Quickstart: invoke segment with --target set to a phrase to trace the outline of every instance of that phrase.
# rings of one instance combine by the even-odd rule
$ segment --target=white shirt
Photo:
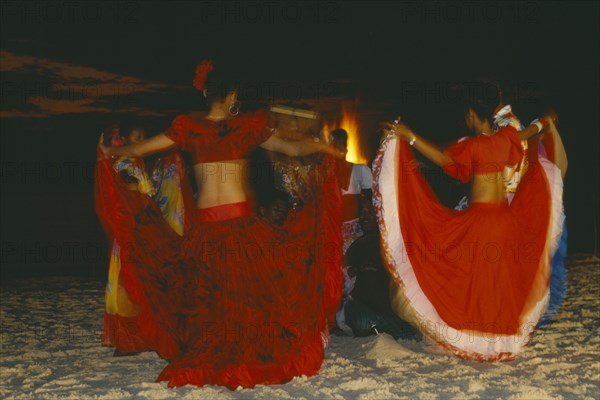
[[[371,169],[367,165],[359,164],[353,164],[352,169],[349,186],[346,190],[342,188],[342,195],[352,195],[361,194],[362,190],[372,190],[372,183],[373,179]]]

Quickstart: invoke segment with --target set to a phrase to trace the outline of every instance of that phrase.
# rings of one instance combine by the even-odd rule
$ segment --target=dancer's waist
[[[251,209],[250,204],[247,200],[242,202],[232,203],[212,207],[196,209],[195,217],[198,221],[205,222],[214,222],[227,220],[247,216],[251,214]]]

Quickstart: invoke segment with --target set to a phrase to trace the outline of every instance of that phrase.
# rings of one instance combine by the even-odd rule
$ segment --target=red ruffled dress
[[[341,196],[331,159],[318,167],[326,176],[313,203],[306,205],[287,222],[288,234],[283,235],[251,212],[252,207],[246,202],[195,210],[182,238],[170,233],[156,215],[156,206],[139,198],[131,199],[136,194],[119,192],[131,213],[123,217],[127,221],[113,221],[112,215],[100,214],[133,244],[129,249],[132,270],[131,289],[140,296],[130,296],[150,322],[142,331],[153,349],[170,362],[157,379],[169,381],[169,386],[214,384],[234,388],[286,382],[297,376],[316,374],[324,359],[324,341],[341,297],[341,221],[340,208]],[[165,132],[183,151],[190,152],[195,163],[241,159],[272,134],[266,127],[266,113],[239,117],[222,124],[180,116],[175,119],[171,128]],[[111,191],[115,175],[97,177],[102,184],[101,189]],[[230,179],[243,179],[246,171],[231,171]]]
[[[389,136],[383,141],[374,164],[374,201],[380,226],[385,263],[392,277],[392,301],[394,311],[442,346],[460,357],[482,361],[510,360],[528,343],[536,325],[548,305],[550,259],[561,235],[562,180],[558,168],[546,159],[538,158],[535,145],[530,146],[530,167],[520,184],[512,203],[475,203],[463,211],[454,211],[441,205],[413,161],[414,157],[407,142]],[[455,162],[443,167],[446,172],[465,183],[475,174],[490,174],[491,180],[508,165],[514,165],[522,159],[522,150],[517,131],[511,127],[505,127],[492,136],[480,136],[459,141],[445,151]]]
[[[122,157],[114,164],[114,168],[130,190],[134,190],[152,197],[159,206],[163,217],[175,232],[182,236],[185,223],[185,194],[181,189],[181,178],[178,171],[182,170],[182,162],[177,152],[168,152],[155,162],[152,169],[152,179],[146,173],[146,166],[143,160]],[[122,248],[114,238],[110,256],[108,279],[105,295],[105,312],[103,321],[102,342],[104,346],[115,347],[124,352],[135,352],[148,348],[143,337],[139,330],[139,311],[137,305],[130,301],[128,293],[121,284],[119,278],[121,274],[121,264],[125,263],[126,272],[132,268],[126,264],[130,261],[126,258],[121,259]],[[109,203],[98,203],[100,213],[114,210],[103,209],[102,206]],[[111,191],[104,191],[102,195],[111,196]]]

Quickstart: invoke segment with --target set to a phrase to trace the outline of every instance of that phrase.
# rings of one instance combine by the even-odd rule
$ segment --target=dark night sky
[[[62,273],[104,276],[106,246],[93,207],[93,171],[95,144],[99,130],[110,121],[136,121],[159,133],[175,115],[196,108],[199,98],[190,87],[196,63],[205,57],[216,57],[221,63],[238,68],[246,76],[246,100],[278,98],[315,99],[324,108],[335,109],[342,99],[358,99],[362,139],[369,156],[376,145],[376,119],[401,114],[423,135],[443,144],[462,133],[456,122],[456,102],[447,87],[485,77],[500,80],[515,111],[526,123],[552,105],[560,115],[560,129],[570,160],[565,196],[570,252],[593,252],[597,245],[599,190],[598,87],[598,2],[485,2],[351,2],[335,1],[305,2],[197,1],[159,3],[140,1],[106,2],[2,2],[0,35],[1,107],[1,228],[3,276]]]

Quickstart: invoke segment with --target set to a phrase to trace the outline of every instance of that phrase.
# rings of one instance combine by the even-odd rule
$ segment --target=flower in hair
[[[198,64],[196,68],[196,72],[194,82],[194,86],[197,90],[202,91],[205,89],[205,83],[209,72],[213,71],[213,64],[212,60],[205,60]]]

